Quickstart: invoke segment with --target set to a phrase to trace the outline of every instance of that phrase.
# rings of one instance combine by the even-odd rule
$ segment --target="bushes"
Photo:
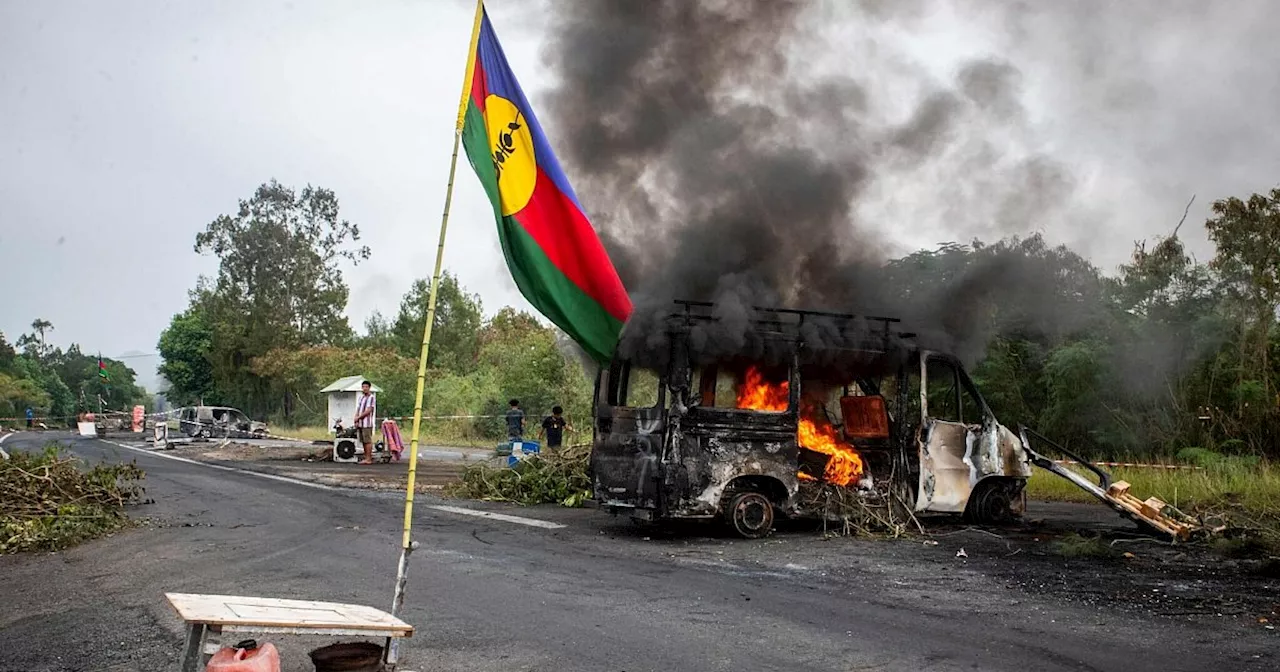
[[[128,519],[123,510],[124,505],[141,501],[143,490],[139,483],[145,474],[134,464],[100,465],[84,470],[77,459],[60,454],[57,444],[51,444],[39,454],[16,453],[7,460],[0,461],[0,553],[59,550],[109,533],[127,525]]]
[[[588,451],[584,449],[573,449],[561,455],[533,456],[519,463],[514,468],[498,467],[482,464],[468,467],[452,493],[457,496],[480,500],[510,502],[525,505],[559,503],[567,507],[581,506],[591,495],[591,482],[587,475]]]

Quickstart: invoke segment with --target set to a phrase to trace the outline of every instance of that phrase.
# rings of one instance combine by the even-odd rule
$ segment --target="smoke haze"
[[[1134,239],[1107,235],[1106,204],[1085,200],[1099,191],[1087,166],[1041,139],[1038,129],[1085,109],[1106,111],[1097,122],[1134,134],[1136,151],[1151,151],[1156,141],[1140,114],[1170,101],[1170,92],[1158,88],[1169,67],[1159,60],[1206,22],[1240,34],[1215,43],[1218,71],[1233,72],[1247,46],[1280,52],[1247,16],[1263,17],[1264,3],[1224,8],[1197,5],[1065,4],[962,2],[734,2],[726,0],[626,2],[556,1],[545,58],[559,79],[546,98],[561,153],[637,307],[622,347],[632,351],[662,346],[658,324],[677,297],[721,302],[715,349],[752,346],[731,325],[746,327],[751,305],[774,305],[902,316],[927,346],[949,349],[972,361],[990,338],[992,307],[1018,314],[1021,325],[1056,332],[1069,329],[1092,313],[1082,301],[1054,302],[1064,280],[1031,261],[1017,244],[950,278],[946,285],[905,295],[886,281],[885,261],[928,240],[996,239],[1040,233],[1088,252],[1101,241],[1127,249]],[[914,37],[956,18],[981,27],[984,49],[942,73],[912,55]],[[1028,80],[1018,63],[1048,66],[1060,75],[1061,90],[1033,91],[1049,110],[1028,111]],[[1184,100],[1172,113],[1183,124],[1197,106]],[[1188,195],[1172,194],[1171,210]]]

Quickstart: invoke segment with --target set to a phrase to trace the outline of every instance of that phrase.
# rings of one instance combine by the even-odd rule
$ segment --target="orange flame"
[[[803,447],[829,456],[822,479],[835,485],[846,486],[856,484],[863,474],[864,466],[862,459],[854,447],[840,438],[837,431],[827,420],[819,408],[813,407],[804,409],[806,417],[802,417],[798,426],[798,442]]]
[[[826,482],[841,486],[848,486],[857,483],[864,471],[863,461],[854,447],[842,439],[818,406],[806,404],[802,411],[797,433],[798,443],[805,448],[829,456],[822,479]],[[786,410],[789,400],[789,381],[768,382],[758,368],[753,366],[747,369],[745,377],[737,392],[737,408],[777,412]],[[809,474],[797,473],[800,480],[818,480]]]
[[[774,383],[767,382],[758,368],[752,366],[746,371],[745,379],[739,387],[736,402],[737,408],[776,412],[785,411],[789,403],[789,381]]]

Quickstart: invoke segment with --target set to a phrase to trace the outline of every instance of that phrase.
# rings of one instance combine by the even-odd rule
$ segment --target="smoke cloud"
[[[545,56],[558,80],[543,102],[555,127],[558,149],[637,307],[621,348],[633,354],[663,350],[661,322],[677,299],[713,300],[718,304],[715,327],[695,339],[706,352],[756,354],[761,345],[750,333],[751,305],[782,306],[902,317],[924,344],[976,359],[991,335],[993,313],[1014,314],[1024,328],[1065,332],[1091,315],[1086,296],[1062,305],[1062,271],[1049,272],[1019,244],[989,255],[934,287],[904,290],[885,261],[902,252],[902,239],[920,230],[989,239],[1060,229],[1086,240],[1098,231],[1093,208],[1080,205],[1083,178],[1035,137],[1021,61],[990,55],[998,52],[1037,62],[1056,57],[1090,97],[1111,95],[1104,107],[1140,106],[1155,95],[1127,70],[1108,81],[1109,60],[1133,55],[1114,30],[1091,27],[1084,8],[1044,9],[1024,3],[958,3],[989,31],[992,50],[940,75],[899,48],[905,34],[958,7],[944,1],[823,3],[801,1],[655,0],[644,2],[561,0],[554,4]],[[1039,47],[1052,20],[1079,29],[1057,41],[1068,47]],[[1158,20],[1142,10],[1115,9],[1131,21]],[[830,342],[854,342],[866,335],[842,333]],[[1133,84],[1118,93],[1117,80]]]

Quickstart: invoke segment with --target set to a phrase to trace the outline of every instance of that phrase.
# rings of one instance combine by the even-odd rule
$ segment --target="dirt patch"
[[[165,453],[196,460],[278,475],[329,486],[384,491],[404,491],[407,483],[408,469],[407,461],[364,465],[313,460],[329,447],[306,444],[291,445],[246,443],[233,441],[177,444]],[[415,481],[415,492],[437,492],[459,479],[467,462],[435,459],[419,459]]]
[[[269,464],[257,463],[256,467],[269,467],[271,473],[330,486],[383,491],[404,491],[407,483],[407,466],[401,463],[366,465],[336,464],[331,463]],[[455,482],[461,477],[464,465],[455,463],[419,460],[415,480],[415,492],[441,492],[445,486]]]
[[[324,448],[310,444],[284,445],[264,445],[236,442],[227,442],[211,441],[198,443],[174,444],[173,448],[166,452],[191,459],[206,461],[300,461]]]

